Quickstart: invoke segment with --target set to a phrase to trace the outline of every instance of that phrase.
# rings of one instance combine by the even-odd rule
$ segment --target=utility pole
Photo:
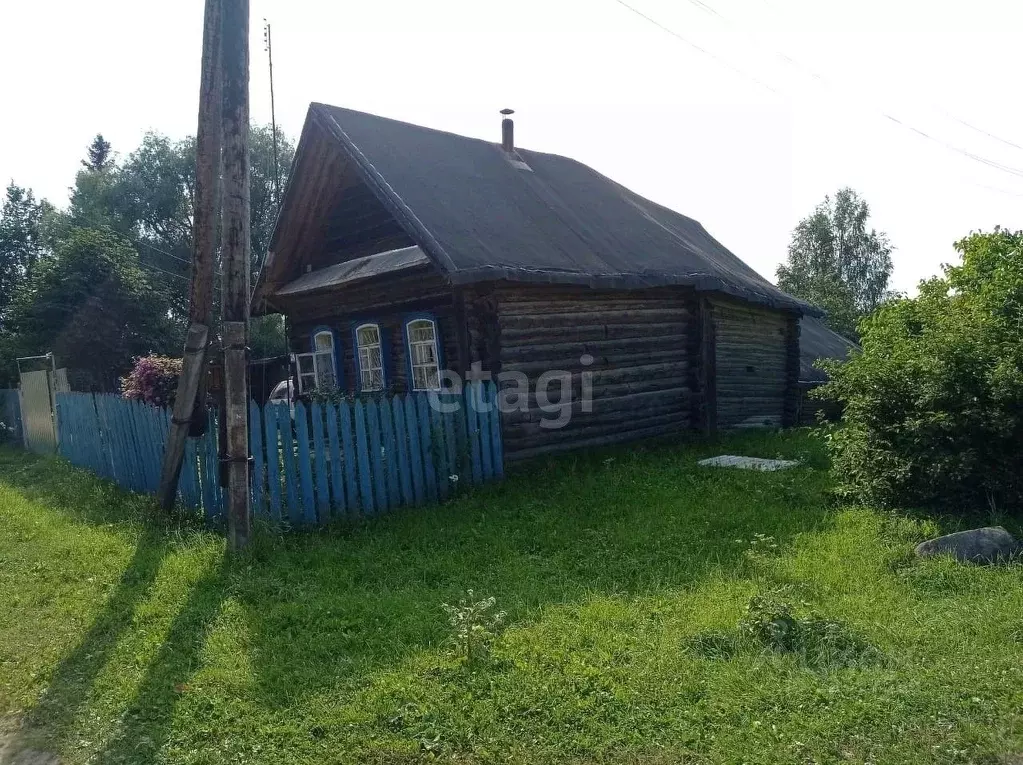
[[[196,181],[193,229],[193,255],[190,297],[190,324],[185,343],[182,374],[179,378],[172,419],[164,454],[158,498],[162,507],[169,511],[174,505],[186,441],[193,418],[205,417],[205,401],[200,400],[199,391],[205,391],[204,381],[212,318],[217,211],[222,129],[221,52],[222,19],[221,0],[206,0],[205,7],[196,152]]]
[[[221,417],[226,418],[226,458],[228,465],[227,507],[228,545],[235,550],[246,547],[250,536],[247,349],[249,310],[250,264],[249,95],[249,0],[221,0],[223,19],[222,74],[223,102],[223,274],[222,278],[224,367],[225,375],[225,407]]]

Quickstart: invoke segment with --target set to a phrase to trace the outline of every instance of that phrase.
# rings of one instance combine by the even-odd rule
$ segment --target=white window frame
[[[380,324],[373,322],[366,322],[355,327],[356,356],[359,373],[360,390],[366,392],[379,391],[383,390],[386,384],[384,366],[383,343],[383,336]],[[376,332],[376,342],[364,343],[360,333],[370,328]],[[377,349],[379,364],[375,365],[371,363],[373,349]],[[374,372],[377,376],[374,383]]]
[[[339,387],[336,364],[334,332],[325,328],[314,333],[311,344],[313,350],[308,353],[298,353],[294,355],[298,384],[298,390],[300,394],[322,389],[331,389]],[[323,337],[329,340],[329,348],[320,347],[320,341]]]
[[[413,391],[440,390],[440,366],[439,341],[437,323],[433,318],[419,317],[408,320],[405,325],[406,341],[408,351],[409,369],[409,377]],[[432,332],[432,339],[413,341],[413,330],[425,328],[427,324]],[[431,349],[433,361],[424,361],[417,359],[425,349]],[[417,370],[423,370],[424,384],[420,384],[417,378]],[[435,384],[430,384],[431,372],[434,376]]]

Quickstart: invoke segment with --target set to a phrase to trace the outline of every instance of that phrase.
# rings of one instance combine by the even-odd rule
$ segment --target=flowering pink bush
[[[151,405],[164,406],[172,404],[182,366],[182,359],[154,355],[137,358],[133,369],[127,376],[121,379],[121,391],[123,397],[142,401]]]

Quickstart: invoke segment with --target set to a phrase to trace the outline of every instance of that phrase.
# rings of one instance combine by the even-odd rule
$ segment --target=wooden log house
[[[799,381],[800,399],[797,425],[814,425],[822,413],[827,420],[836,420],[840,418],[841,410],[836,404],[811,397],[811,392],[827,382],[829,378],[827,374],[818,364],[818,360],[825,359],[846,360],[851,353],[860,349],[857,344],[832,330],[820,319],[808,316],[802,319],[800,325],[800,344],[801,356]]]
[[[670,433],[797,424],[799,405],[799,317],[820,311],[779,291],[708,234],[698,222],[645,199],[573,159],[516,148],[511,118],[503,120],[501,143],[491,143],[327,105],[313,104],[309,109],[281,211],[254,297],[253,312],[282,312],[286,317],[300,391],[334,386],[353,392],[436,389],[443,368],[465,377],[473,367],[504,379],[517,372],[529,382],[529,404],[501,414],[505,453],[509,459]],[[571,394],[567,422],[555,428],[550,403]],[[551,369],[570,374],[551,384]],[[591,406],[582,401],[585,388],[591,392]]]

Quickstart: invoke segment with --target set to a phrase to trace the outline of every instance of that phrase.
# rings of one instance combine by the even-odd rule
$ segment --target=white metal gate
[[[44,453],[52,453],[57,448],[53,418],[53,400],[51,390],[52,373],[45,370],[24,372],[20,375],[22,396],[22,415],[26,446],[33,451]]]
[[[22,423],[26,447],[39,453],[51,453],[56,450],[57,442],[55,416],[55,393],[69,391],[67,369],[54,370],[43,370],[20,373],[21,393]]]

